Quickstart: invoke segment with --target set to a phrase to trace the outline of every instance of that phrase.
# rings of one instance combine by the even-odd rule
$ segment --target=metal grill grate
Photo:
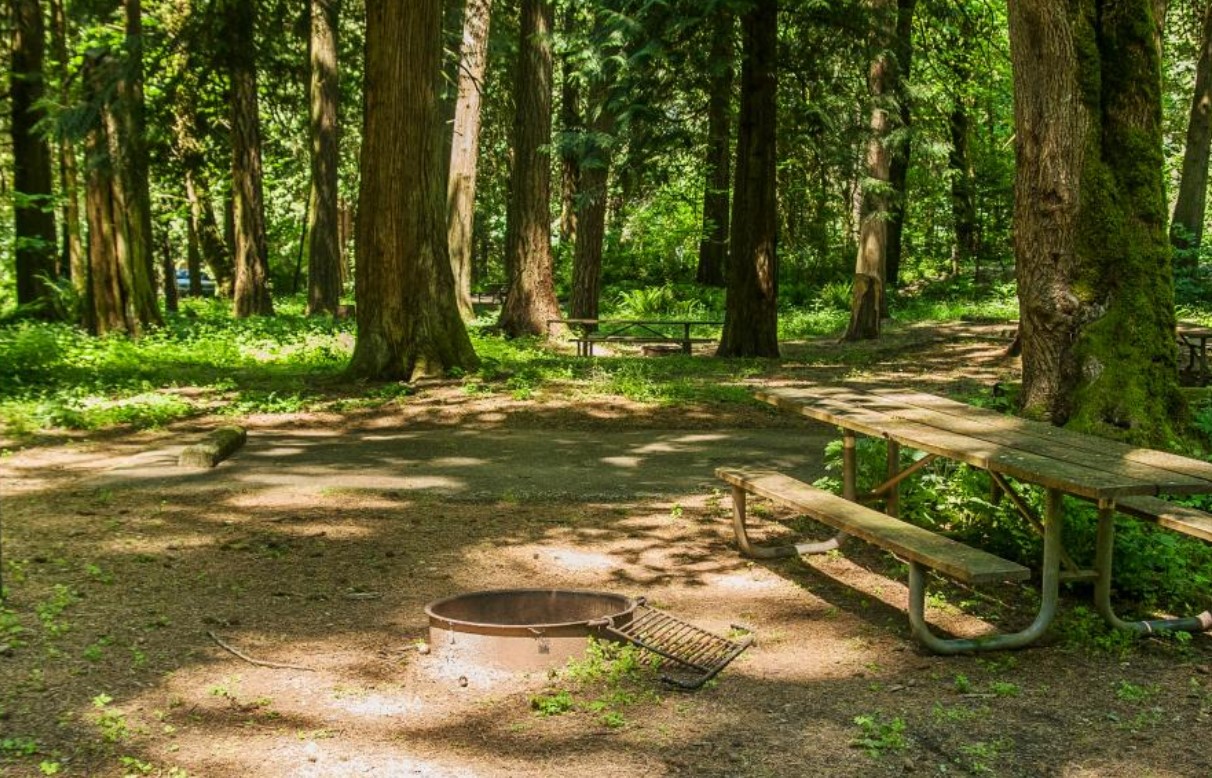
[[[663,680],[687,689],[696,689],[712,678],[754,642],[752,635],[747,635],[738,642],[710,633],[660,610],[648,606],[641,601],[636,607],[632,619],[621,626],[616,626],[613,621],[603,626],[608,634],[646,649],[672,662],[664,667]]]

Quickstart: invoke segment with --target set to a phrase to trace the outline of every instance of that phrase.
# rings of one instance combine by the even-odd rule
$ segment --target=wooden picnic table
[[[594,343],[608,342],[646,344],[673,344],[679,346],[681,353],[688,355],[692,353],[692,343],[713,342],[714,338],[693,338],[691,330],[696,327],[723,327],[723,322],[713,321],[657,319],[604,319],[571,318],[547,320],[548,329],[558,324],[578,330],[576,339],[578,356],[593,356]]]
[[[1142,633],[1163,630],[1200,631],[1212,629],[1212,614],[1205,612],[1196,617],[1127,622],[1115,615],[1110,599],[1117,500],[1127,503],[1139,496],[1156,501],[1155,495],[1212,493],[1212,463],[1130,445],[1003,414],[932,395],[906,390],[828,385],[758,389],[756,397],[775,406],[840,428],[843,436],[843,496],[852,501],[883,499],[886,514],[897,516],[897,484],[939,457],[988,471],[997,489],[1010,499],[1018,511],[1044,537],[1040,611],[1030,626],[1020,632],[973,639],[943,639],[933,635],[911,606],[911,622],[915,636],[937,653],[1020,647],[1042,637],[1056,613],[1060,580],[1093,580],[1097,611],[1112,625]],[[1064,495],[1071,495],[1097,503],[1099,511],[1095,557],[1092,568],[1081,568],[1063,548]],[[886,439],[889,448],[887,481],[862,496],[858,493],[856,435]],[[1037,516],[1012,482],[1039,485],[1046,491],[1044,516]],[[924,452],[926,456],[902,470],[899,453],[902,446]],[[923,598],[922,583],[910,577],[910,601]]]
[[[1179,322],[1176,331],[1180,344],[1189,349],[1189,368],[1196,372],[1201,383],[1206,383],[1212,374],[1209,367],[1208,348],[1208,343],[1212,338],[1212,327],[1186,322]]]

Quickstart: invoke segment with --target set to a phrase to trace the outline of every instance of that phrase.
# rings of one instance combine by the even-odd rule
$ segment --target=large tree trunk
[[[82,71],[86,98],[100,104],[101,115],[92,124],[85,139],[85,156],[89,163],[86,169],[85,208],[88,230],[88,249],[89,265],[85,320],[90,333],[101,335],[111,332],[132,332],[135,326],[126,319],[125,295],[117,242],[121,227],[118,223],[124,215],[114,207],[115,174],[110,159],[109,131],[103,95],[112,79],[115,65],[109,52],[95,51],[86,56]]]
[[[514,128],[514,150],[507,215],[506,258],[508,289],[500,317],[500,327],[508,336],[543,335],[548,332],[547,321],[561,317],[555,294],[550,229],[550,160],[552,84],[552,59],[551,40],[553,15],[551,0],[521,0],[521,40],[515,89],[516,109]]]
[[[777,0],[758,0],[742,17],[742,64],[740,84],[740,105],[731,235],[731,253],[728,261],[725,324],[716,355],[730,357],[778,357],[777,320],[778,269],[776,249],[777,218],[776,189],[776,135],[777,83],[775,62],[777,43]]]
[[[255,59],[255,41],[256,3],[239,0],[224,0],[223,17],[227,49],[227,63],[230,80],[230,116],[232,157],[233,223],[235,279],[233,295],[234,316],[273,315],[273,306],[269,288],[268,252],[264,211],[261,149]]]
[[[63,247],[62,252],[62,265],[66,267],[78,296],[82,301],[87,295],[88,272],[87,257],[84,251],[79,198],[79,174],[75,143],[63,136],[59,141],[59,171],[62,190]],[[63,0],[51,0],[50,5],[52,24],[51,31],[52,51],[60,87],[60,100],[66,106],[70,98],[69,77],[69,57],[67,45],[68,28]]]
[[[713,27],[710,60],[711,73],[708,85],[708,127],[705,187],[703,205],[703,222],[696,279],[701,284],[720,286],[724,285],[729,233],[729,199],[731,148],[731,122],[735,51],[734,40],[734,17],[727,8],[719,8],[716,14]]]
[[[13,24],[10,82],[12,112],[10,124],[14,165],[15,239],[17,303],[28,307],[31,315],[49,319],[56,316],[53,281],[57,277],[55,256],[56,238],[53,204],[51,156],[49,145],[37,126],[46,113],[41,103],[44,96],[44,26],[41,8],[38,0],[12,0]]]
[[[337,314],[341,293],[341,256],[338,231],[339,126],[338,120],[339,80],[337,40],[341,0],[310,0],[309,72],[310,78],[309,110],[311,143],[311,172],[307,227],[308,263],[308,315]]]
[[[887,238],[888,192],[891,156],[887,138],[893,126],[888,103],[895,77],[895,64],[888,48],[895,34],[896,14],[895,0],[868,0],[875,27],[875,54],[869,70],[868,85],[872,106],[860,211],[858,244],[850,322],[844,337],[848,340],[876,339],[880,333],[880,321],[886,310],[884,291]]]
[[[1014,72],[1016,146],[1015,247],[1018,275],[1023,366],[1022,408],[1028,415],[1145,443],[1165,441],[1171,434],[1170,418],[1182,405],[1177,382],[1171,271],[1162,176],[1160,79],[1150,0],[1084,0],[1071,6],[1046,0],[1013,0],[1010,4],[1011,51]]]
[[[356,286],[358,335],[349,371],[359,377],[408,380],[476,366],[476,358],[458,309],[448,251],[441,156],[444,147],[437,79],[440,67],[442,0],[382,0],[367,5],[365,86],[366,92],[357,230],[358,268]]]
[[[124,278],[129,321],[137,324],[136,335],[144,326],[162,324],[156,293],[155,253],[153,241],[145,126],[142,63],[143,38],[140,0],[124,0],[125,22],[125,55],[116,84],[114,101],[106,108],[110,124],[110,153],[115,175],[114,206],[122,216],[116,233],[119,257]]]
[[[487,65],[490,19],[492,0],[468,0],[465,13],[459,82],[450,161],[447,202],[448,208],[448,242],[460,314],[467,320],[474,317],[471,295],[471,275],[473,246],[474,210],[478,163],[482,92]]]
[[[893,146],[889,175],[890,197],[890,210],[887,217],[887,242],[885,260],[885,283],[888,288],[898,288],[903,248],[902,243],[904,220],[907,207],[907,176],[910,165],[912,136],[909,131],[912,125],[912,114],[909,92],[906,86],[911,74],[913,53],[912,32],[917,0],[898,0],[895,50],[897,71],[893,92],[897,103],[902,140]]]
[[[1191,249],[1201,245],[1205,216],[1209,169],[1209,153],[1212,146],[1212,2],[1208,2],[1205,11],[1201,39],[1201,51],[1197,66],[1178,193],[1173,214],[1171,237],[1174,248]],[[1186,268],[1194,268],[1199,260],[1195,251],[1185,250],[1176,255],[1176,264]]]

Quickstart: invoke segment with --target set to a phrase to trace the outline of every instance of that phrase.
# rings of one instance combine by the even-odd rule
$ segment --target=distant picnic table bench
[[[594,356],[593,345],[599,343],[659,344],[679,346],[680,354],[692,354],[692,344],[714,342],[714,338],[692,337],[692,329],[698,327],[720,327],[724,322],[691,320],[624,319],[614,320],[582,318],[550,319],[547,323],[549,330],[554,325],[566,325],[577,333],[577,356]]]
[[[1208,347],[1208,341],[1212,339],[1212,327],[1186,322],[1179,322],[1176,329],[1176,333],[1180,346],[1187,348],[1189,352],[1188,366],[1191,371],[1196,373],[1201,384],[1207,382],[1212,372],[1209,368]]]

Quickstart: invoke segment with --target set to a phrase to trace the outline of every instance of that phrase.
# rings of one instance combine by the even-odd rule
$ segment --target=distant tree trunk
[[[476,366],[476,358],[455,299],[454,279],[447,249],[445,189],[441,158],[444,148],[440,98],[437,91],[442,48],[441,30],[442,0],[379,0],[366,6],[365,104],[360,195],[357,219],[358,269],[356,287],[358,335],[349,371],[356,377],[408,380]]]
[[[175,313],[179,310],[179,298],[175,275],[175,267],[170,243],[167,231],[163,231],[161,242],[161,264],[162,290],[164,295],[166,312]]]
[[[611,105],[607,105],[609,86],[602,84],[597,87],[592,109],[597,113],[590,125],[590,137],[585,145],[585,151],[578,164],[580,175],[580,190],[578,194],[577,221],[570,312],[572,318],[597,319],[599,314],[600,290],[611,155],[612,135],[616,124]]]
[[[338,230],[339,125],[338,121],[339,81],[337,40],[341,0],[310,0],[309,70],[310,90],[309,109],[311,144],[311,170],[307,225],[308,265],[308,315],[336,314],[341,294],[341,259]]]
[[[777,334],[778,267],[776,249],[777,216],[776,191],[776,138],[777,80],[775,62],[777,43],[777,0],[757,0],[742,17],[742,59],[737,156],[731,225],[731,252],[728,260],[725,322],[717,355],[727,357],[777,357],[779,353]]]
[[[559,227],[561,244],[575,240],[577,226],[576,199],[580,185],[579,152],[565,143],[561,152],[561,211]],[[582,123],[580,107],[580,96],[574,64],[571,57],[566,55],[561,59],[562,77],[560,112],[560,130],[567,136],[580,131]],[[575,33],[577,4],[570,2],[565,5],[562,25],[565,35],[570,36]]]
[[[57,276],[55,259],[56,237],[53,204],[53,182],[49,144],[36,126],[46,114],[41,104],[44,95],[44,29],[42,13],[38,0],[12,0],[13,28],[11,55],[10,90],[12,107],[10,126],[13,144],[16,278],[18,305],[30,306],[29,314],[42,318],[56,318],[53,282]]]
[[[725,266],[728,252],[730,164],[731,158],[731,118],[735,60],[734,31],[734,18],[731,12],[721,7],[716,14],[713,27],[710,60],[711,70],[708,87],[708,124],[706,174],[703,208],[703,222],[696,279],[701,285],[723,286],[725,279]]]
[[[205,181],[199,157],[196,166],[185,164],[185,189],[189,211],[189,227],[196,235],[201,258],[213,275],[217,291],[226,296],[231,296],[234,283],[234,270],[228,247],[225,243]],[[191,294],[201,294],[201,288],[194,290],[191,285]],[[191,271],[191,279],[195,277]]]
[[[66,267],[77,295],[83,300],[87,293],[88,274],[87,256],[84,251],[79,198],[79,174],[75,143],[65,137],[59,139],[60,176],[63,205],[63,237],[62,264]],[[69,99],[69,56],[67,46],[67,21],[62,0],[50,0],[52,25],[51,30],[52,50],[60,87],[60,100],[66,105]]]
[[[521,0],[521,42],[515,86],[516,111],[514,126],[513,159],[507,217],[505,258],[509,284],[500,316],[500,327],[508,336],[543,335],[548,332],[547,321],[561,316],[554,290],[550,227],[550,160],[548,152],[551,139],[552,63],[551,39],[553,14],[551,0]]]
[[[202,270],[201,239],[197,222],[192,214],[193,205],[192,201],[193,195],[187,194],[191,211],[186,218],[187,238],[187,268],[189,276],[189,295],[199,297],[202,293],[200,274]],[[192,191],[192,187],[187,181],[187,190]]]
[[[1084,0],[1070,5],[1044,0],[1011,0],[1009,13],[1015,101],[1016,173],[1014,234],[1018,276],[1023,367],[1022,408],[1027,415],[1103,434],[1152,444],[1172,436],[1171,417],[1183,406],[1177,383],[1171,268],[1164,197],[1159,68],[1151,0]]]
[[[1201,52],[1197,65],[1178,194],[1174,209],[1171,230],[1171,241],[1176,249],[1192,249],[1202,245],[1209,171],[1209,153],[1212,146],[1212,2],[1208,2],[1205,10],[1201,39]],[[1190,269],[1196,266],[1199,257],[1194,251],[1184,250],[1176,255],[1176,265]]]
[[[1155,39],[1157,46],[1159,58],[1164,58],[1164,48],[1166,21],[1169,8],[1169,0],[1153,0],[1154,17],[1156,24],[1156,28]]]
[[[879,338],[880,320],[886,309],[884,294],[887,239],[888,189],[891,156],[887,140],[892,127],[888,102],[896,68],[888,47],[895,33],[896,15],[895,0],[869,0],[869,7],[875,23],[875,54],[869,70],[868,86],[871,103],[870,133],[867,145],[865,179],[863,186],[855,278],[853,285],[851,319],[844,338],[851,341]]]
[[[955,238],[952,254],[952,273],[957,275],[978,256],[978,225],[973,190],[973,173],[969,159],[968,149],[970,136],[970,125],[968,112],[962,95],[956,95],[949,118],[949,128],[951,139],[951,148],[949,154],[949,164],[951,176],[951,205]],[[966,83],[966,77],[960,82],[960,70],[956,70],[957,83]],[[974,271],[974,279],[979,273],[979,265]]]
[[[887,242],[885,262],[885,282],[888,289],[900,286],[900,272],[903,248],[902,243],[904,220],[907,207],[907,176],[910,165],[912,137],[910,130],[912,126],[912,109],[909,93],[906,86],[911,74],[913,54],[912,29],[917,0],[898,0],[895,49],[897,73],[893,90],[899,113],[899,124],[903,132],[903,140],[892,147],[892,158],[890,163],[889,180],[891,202],[887,222]]]
[[[223,0],[223,19],[230,87],[230,116],[232,157],[233,223],[235,279],[233,294],[233,312],[236,317],[274,314],[269,287],[268,251],[264,210],[260,130],[259,126],[255,52],[256,3],[239,0]]]
[[[114,206],[122,216],[117,234],[119,255],[127,292],[128,320],[139,324],[135,334],[145,326],[162,324],[156,293],[155,253],[152,230],[144,104],[142,62],[143,42],[141,0],[124,0],[125,22],[125,55],[116,84],[114,102],[108,106],[110,149],[115,174]]]
[[[490,19],[492,0],[468,0],[465,11],[457,103],[455,111],[447,196],[448,216],[448,242],[460,313],[466,321],[474,317],[471,294],[471,276],[475,203],[479,149],[482,92],[487,65]]]

